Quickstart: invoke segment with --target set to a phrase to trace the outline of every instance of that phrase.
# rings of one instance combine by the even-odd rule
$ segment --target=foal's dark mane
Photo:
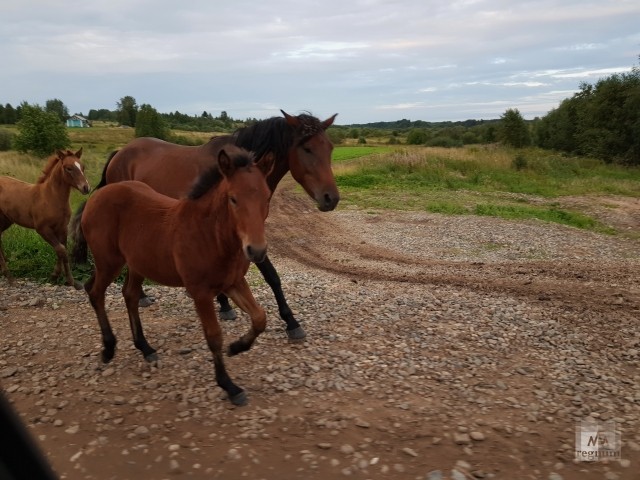
[[[304,113],[297,116],[300,125],[295,129],[290,126],[284,117],[272,117],[238,129],[233,133],[234,143],[238,146],[254,152],[257,158],[261,158],[269,152],[273,152],[277,160],[287,158],[287,153],[297,139],[298,143],[303,143],[309,138],[323,131],[324,129],[320,120],[312,115]]]
[[[217,186],[222,181],[223,176],[217,164],[207,170],[196,179],[188,195],[188,199],[195,200],[200,198],[211,189]],[[248,152],[244,152],[232,158],[233,163],[235,168],[248,167],[254,163],[254,157],[252,153]]]

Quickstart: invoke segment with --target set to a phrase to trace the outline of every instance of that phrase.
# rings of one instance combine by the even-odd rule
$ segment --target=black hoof
[[[83,290],[84,288],[83,284],[77,281],[74,281],[73,287],[77,290]]]
[[[146,362],[149,363],[154,364],[152,363],[157,363],[159,359],[157,352],[152,352],[144,357]]]
[[[245,406],[248,402],[247,396],[245,392],[242,389],[240,392],[232,396],[229,396],[229,399],[233,405],[240,406]]]
[[[250,349],[251,345],[246,344],[240,340],[237,340],[229,344],[227,352],[228,356],[233,356],[246,351]]]
[[[150,306],[154,303],[154,299],[152,297],[144,296],[139,299],[139,307],[141,308],[145,308]]]
[[[227,321],[234,320],[238,317],[234,309],[229,309],[231,310],[224,311],[220,310],[219,315],[220,319]]]
[[[115,350],[111,351],[103,350],[101,354],[101,358],[103,363],[108,363],[113,359],[115,352]]]
[[[287,330],[288,339],[290,343],[299,343],[304,342],[304,341],[306,337],[306,333],[303,328],[300,326],[296,328],[291,330]]]

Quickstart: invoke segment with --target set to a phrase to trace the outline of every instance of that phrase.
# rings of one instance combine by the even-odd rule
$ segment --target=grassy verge
[[[399,148],[338,163],[335,168],[337,179],[345,204],[352,204],[362,208],[384,208],[428,211],[446,214],[470,214],[496,216],[509,219],[538,219],[606,233],[613,233],[612,229],[581,213],[560,209],[554,199],[567,195],[617,195],[640,197],[640,169],[609,165],[590,158],[572,158],[536,149],[518,150],[490,147],[472,147],[453,149],[417,148]]]

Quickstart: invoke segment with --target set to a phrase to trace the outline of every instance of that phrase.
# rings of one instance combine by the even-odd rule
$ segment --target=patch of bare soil
[[[126,312],[117,287],[111,288],[108,307],[120,347],[110,365],[99,364],[100,340],[96,319],[83,293],[60,287],[0,283],[1,301],[0,384],[60,476],[68,479],[185,478],[325,479],[329,478],[448,479],[640,479],[640,246],[637,202],[623,199],[567,199],[569,203],[632,235],[605,235],[539,222],[510,222],[498,219],[401,212],[366,212],[341,208],[331,213],[319,213],[287,183],[274,196],[269,221],[270,255],[279,272],[290,304],[309,336],[304,344],[288,344],[271,293],[254,269],[249,273],[256,297],[268,310],[270,326],[250,352],[226,360],[229,373],[249,394],[249,406],[233,408],[214,383],[212,363],[189,298],[179,289],[151,287],[157,303],[141,313],[149,341],[161,354],[161,367],[148,366],[131,344]],[[622,436],[621,459],[592,462],[576,462],[575,429],[582,420],[614,421]],[[238,338],[249,325],[242,314],[238,320],[223,323],[226,339]]]

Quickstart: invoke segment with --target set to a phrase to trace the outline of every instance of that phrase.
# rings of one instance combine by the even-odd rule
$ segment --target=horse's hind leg
[[[122,291],[127,308],[131,330],[135,347],[141,351],[146,361],[152,363],[158,360],[156,350],[149,345],[145,337],[139,315],[139,301],[142,290],[142,285],[144,278],[129,269],[127,273],[124,285]]]
[[[290,342],[300,342],[305,339],[306,333],[295,318],[287,302],[283,292],[279,276],[275,268],[267,256],[264,260],[256,265],[273,292],[278,306],[280,316],[286,324],[286,331]]]
[[[85,290],[88,294],[90,302],[96,313],[102,336],[103,342],[103,348],[101,356],[103,363],[108,363],[114,357],[117,340],[112,330],[106,313],[105,304],[105,293],[107,287],[117,273],[107,281],[101,275],[98,277],[95,271],[91,277],[84,286]]]
[[[222,352],[223,337],[221,328],[217,319],[212,296],[204,291],[197,291],[188,289],[189,294],[192,296],[196,310],[201,321],[205,338],[213,356],[216,380],[217,384],[227,393],[230,401],[235,405],[245,405],[247,401],[246,393],[232,381],[226,370],[224,363]]]
[[[264,310],[256,301],[244,277],[240,281],[226,292],[243,311],[250,315],[252,325],[248,332],[237,340],[229,345],[228,354],[231,356],[249,350],[258,336],[266,329],[266,315]]]

